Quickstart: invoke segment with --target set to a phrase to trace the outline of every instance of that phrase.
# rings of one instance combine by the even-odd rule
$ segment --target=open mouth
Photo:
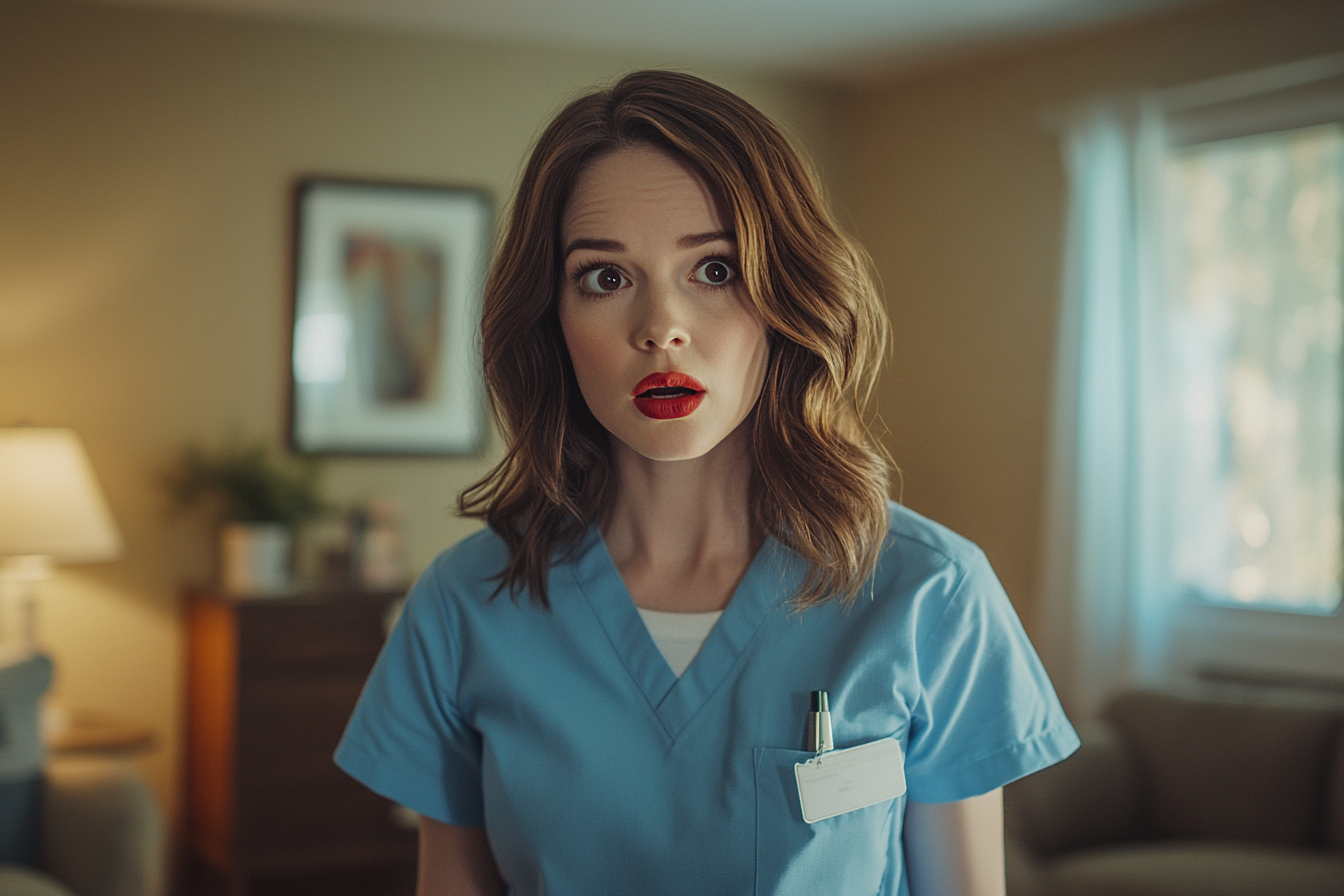
[[[678,371],[654,373],[641,380],[632,392],[635,407],[643,414],[652,419],[674,419],[687,416],[696,410],[704,398],[705,389],[696,379]]]
[[[696,390],[684,387],[660,387],[646,390],[638,394],[636,398],[669,399],[682,398],[694,395],[699,394]]]

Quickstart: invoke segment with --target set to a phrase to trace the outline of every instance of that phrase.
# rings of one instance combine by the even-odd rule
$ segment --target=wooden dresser
[[[230,894],[262,892],[253,885],[265,877],[367,873],[371,869],[386,868],[393,879],[413,874],[417,844],[414,817],[355,782],[334,765],[332,755],[385,636],[385,625],[403,593],[316,592],[280,598],[235,599],[204,591],[189,591],[184,597],[188,637],[187,779],[187,842],[193,859],[221,875]]]

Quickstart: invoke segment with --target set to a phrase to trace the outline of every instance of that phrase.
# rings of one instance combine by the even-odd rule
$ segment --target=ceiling
[[[1210,0],[97,0],[104,3],[341,24],[351,26],[446,34],[472,39],[546,45],[620,54],[667,55],[669,63],[728,65],[802,75],[851,78],[904,67],[936,57],[1004,40],[1018,40],[1109,23]]]

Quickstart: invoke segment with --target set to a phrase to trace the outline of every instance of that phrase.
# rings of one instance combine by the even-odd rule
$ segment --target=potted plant
[[[163,483],[179,509],[206,503],[220,519],[220,582],[227,594],[276,594],[288,589],[294,528],[300,523],[322,513],[326,508],[319,495],[317,464],[310,459],[278,459],[263,442],[248,443],[233,441],[214,453],[192,443],[183,448],[174,467],[164,474]]]

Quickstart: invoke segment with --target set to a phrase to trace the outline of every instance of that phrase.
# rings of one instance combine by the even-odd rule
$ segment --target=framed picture
[[[491,205],[487,194],[479,190],[311,178],[297,185],[292,346],[291,444],[304,453],[351,455],[458,455],[478,453],[483,444],[486,419],[477,343],[481,299],[490,243]]]

